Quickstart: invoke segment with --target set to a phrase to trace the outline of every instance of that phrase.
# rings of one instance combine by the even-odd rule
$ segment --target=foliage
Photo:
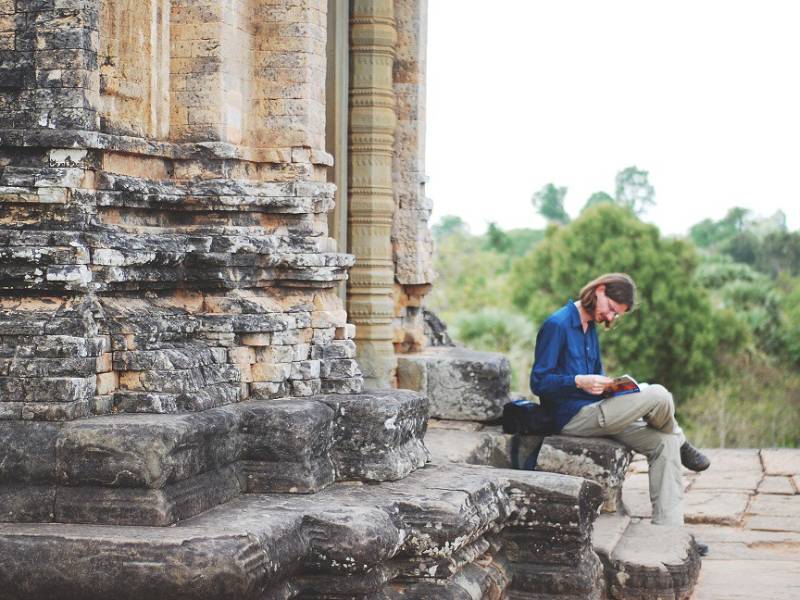
[[[514,305],[534,322],[539,322],[579,291],[585,283],[603,272],[620,271],[629,273],[637,282],[640,294],[640,309],[622,318],[613,330],[604,334],[602,342],[607,371],[613,373],[622,368],[645,381],[662,383],[673,391],[678,399],[706,384],[714,374],[716,351],[722,345],[733,349],[745,341],[745,330],[738,321],[712,308],[708,295],[694,280],[697,257],[692,245],[682,240],[662,239],[656,227],[642,223],[631,210],[617,205],[600,204],[587,210],[567,227],[548,229],[545,241],[513,265],[509,282]]]
[[[535,209],[550,223],[566,224],[570,222],[570,218],[564,207],[564,201],[567,191],[567,187],[556,187],[553,183],[548,183],[532,196],[532,203]]]
[[[634,166],[630,166],[617,173],[615,181],[615,198],[617,202],[623,206],[628,208],[637,215],[644,213],[647,209],[655,204],[655,191],[653,186],[649,182],[649,175],[648,171],[641,170]]]
[[[469,229],[467,225],[460,217],[452,215],[445,215],[438,223],[433,225],[431,229],[433,237],[436,241],[440,241],[446,237],[455,234],[465,236],[469,234]]]
[[[730,209],[724,218],[719,221],[714,221],[710,219],[705,219],[690,228],[689,237],[696,245],[702,248],[706,248],[732,238],[743,231],[750,217],[750,210],[738,207],[735,207]]]
[[[535,332],[532,324],[514,309],[510,302],[507,286],[508,273],[513,258],[527,253],[544,238],[544,231],[521,228],[505,231],[491,223],[485,235],[471,235],[459,217],[446,216],[434,227],[437,243],[437,251],[434,257],[437,281],[426,304],[450,325],[450,334],[457,343],[481,350],[502,352],[508,355],[512,366],[512,384],[516,393],[527,394],[527,375],[531,365]]]
[[[488,226],[485,243],[485,248],[491,250],[502,253],[508,252],[511,244],[509,236],[492,221]]]
[[[607,203],[614,203],[616,202],[615,198],[605,192],[601,191],[592,194],[587,201],[582,210],[593,207],[598,204]]]
[[[493,308],[484,308],[474,313],[459,313],[453,322],[451,334],[460,343],[473,349],[503,353],[509,358],[512,368],[512,390],[519,394],[528,395],[527,387],[528,373],[530,369],[535,337],[535,327],[522,315],[512,311]]]
[[[508,258],[504,255],[491,249],[487,250],[485,241],[482,236],[472,236],[460,227],[439,229],[435,262],[435,267],[437,274],[437,284],[433,289],[429,298],[429,306],[441,316],[446,322],[459,311],[472,312],[488,306],[500,306],[507,305],[504,280],[497,275],[507,268]]]
[[[732,281],[762,281],[766,278],[749,265],[734,262],[729,256],[725,255],[712,254],[707,256],[699,265],[695,274],[695,279],[699,284],[708,289],[717,289]]]
[[[761,271],[775,277],[784,274],[795,276],[800,275],[800,232],[776,231],[767,234],[761,242],[756,260],[756,267]]]
[[[721,363],[727,367],[719,372],[712,383],[700,391],[685,403],[680,416],[685,425],[686,433],[698,446],[725,447],[800,446],[800,377],[764,354],[743,353],[723,357]]]
[[[795,279],[789,283],[782,305],[785,312],[785,318],[782,326],[783,348],[789,367],[796,370],[800,368],[800,279]]]

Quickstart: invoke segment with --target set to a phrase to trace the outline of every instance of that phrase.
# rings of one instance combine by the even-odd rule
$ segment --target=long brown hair
[[[605,294],[617,303],[624,304],[629,307],[628,312],[634,310],[637,296],[637,292],[635,283],[631,277],[624,273],[607,273],[587,283],[580,291],[579,298],[582,307],[592,316],[595,310],[597,301],[596,290],[600,285],[605,285]]]

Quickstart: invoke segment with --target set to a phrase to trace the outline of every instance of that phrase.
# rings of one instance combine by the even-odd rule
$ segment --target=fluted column
[[[392,321],[394,309],[392,295],[394,279],[391,233],[394,204],[392,184],[392,162],[396,121],[392,73],[397,35],[395,25],[393,0],[353,0],[351,18],[350,144],[349,227],[350,252],[356,256],[356,263],[350,272],[348,296],[348,313],[356,328],[358,358],[364,377],[365,387],[379,388],[393,385],[396,365],[392,341],[393,333]]]

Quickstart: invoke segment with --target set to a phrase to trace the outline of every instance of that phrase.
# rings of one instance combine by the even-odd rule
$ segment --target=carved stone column
[[[351,16],[350,159],[349,214],[350,252],[356,255],[356,263],[350,274],[348,297],[348,313],[356,328],[358,360],[364,375],[365,387],[376,388],[394,385],[396,362],[392,341],[393,335],[392,321],[394,310],[392,295],[394,275],[391,235],[394,206],[392,182],[392,164],[396,120],[392,73],[397,35],[395,25],[393,0],[354,0]]]

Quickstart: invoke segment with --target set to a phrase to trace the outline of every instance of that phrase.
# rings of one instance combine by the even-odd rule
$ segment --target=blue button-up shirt
[[[601,400],[602,396],[589,394],[575,386],[575,376],[586,374],[604,374],[600,353],[599,342],[594,322],[589,323],[587,331],[584,333],[577,308],[571,299],[566,305],[551,315],[543,324],[537,335],[535,350],[535,359],[530,378],[531,389],[540,399],[543,407],[547,408],[554,417],[559,431],[584,406]]]

